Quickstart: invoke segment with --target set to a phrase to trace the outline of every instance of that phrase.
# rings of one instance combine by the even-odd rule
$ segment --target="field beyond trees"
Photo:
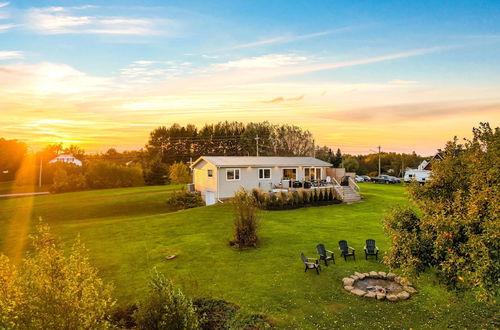
[[[409,300],[397,303],[371,300],[350,295],[343,290],[341,279],[355,272],[388,271],[386,266],[373,260],[364,261],[363,249],[364,241],[369,238],[375,239],[383,254],[391,244],[383,231],[383,215],[391,206],[408,204],[408,199],[402,186],[361,184],[364,202],[349,205],[343,204],[283,211],[260,211],[260,246],[256,249],[241,251],[230,248],[228,242],[232,239],[233,208],[226,204],[174,212],[164,203],[169,195],[181,186],[160,186],[101,190],[0,200],[0,251],[15,259],[25,251],[22,239],[41,216],[64,241],[70,242],[79,234],[89,250],[92,264],[98,268],[103,279],[115,285],[114,295],[120,305],[133,303],[145,295],[150,274],[155,267],[193,298],[208,296],[228,300],[251,312],[265,314],[279,328],[489,328],[495,328],[496,306],[475,302],[472,296],[450,292],[440,284],[430,269],[413,282],[419,292]],[[302,251],[309,257],[316,257],[315,245],[323,242],[327,248],[336,252],[336,264],[325,267],[318,277],[312,270],[304,274],[299,255]],[[356,250],[357,260],[346,262],[339,257],[337,241],[345,238]],[[179,256],[166,262],[165,257],[173,254]]]

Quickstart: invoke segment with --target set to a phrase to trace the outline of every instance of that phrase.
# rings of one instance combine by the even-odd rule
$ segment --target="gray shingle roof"
[[[194,166],[202,159],[219,167],[261,167],[268,166],[266,167],[283,166],[305,166],[328,167],[333,165],[329,163],[312,157],[268,157],[246,156],[202,156],[191,165]]]

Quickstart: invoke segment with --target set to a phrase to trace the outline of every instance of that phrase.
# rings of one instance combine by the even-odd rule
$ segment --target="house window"
[[[271,179],[271,169],[269,168],[260,168],[259,171],[259,180],[267,180]]]
[[[213,177],[213,170],[212,169],[208,169],[207,172],[208,177]]]
[[[321,180],[322,175],[321,174],[321,168],[305,168],[304,171],[304,176],[306,179],[307,180]]]
[[[291,168],[287,168],[283,169],[283,179],[297,180],[297,169]]]
[[[316,168],[316,178],[317,180],[321,180],[322,177],[321,172],[321,168]]]
[[[233,181],[240,180],[240,169],[227,169],[226,172],[226,180],[229,181]]]

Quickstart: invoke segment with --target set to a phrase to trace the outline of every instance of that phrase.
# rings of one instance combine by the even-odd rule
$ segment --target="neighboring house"
[[[436,161],[440,161],[443,160],[443,157],[440,151],[439,151],[429,160],[425,160],[418,166],[418,170],[424,170],[431,171],[432,169],[432,163]]]
[[[68,163],[74,164],[78,166],[82,166],[82,162],[76,158],[72,155],[68,154],[61,154],[49,161],[49,163],[55,163],[59,162]]]
[[[326,170],[333,165],[324,161],[311,157],[258,157],[222,156],[202,156],[194,162],[191,166],[193,173],[193,181],[196,191],[199,191],[208,205],[216,203],[218,200],[232,197],[236,191],[243,187],[249,190],[256,188],[267,190],[271,190],[277,186],[289,186],[290,181],[304,181],[323,180],[327,178]]]

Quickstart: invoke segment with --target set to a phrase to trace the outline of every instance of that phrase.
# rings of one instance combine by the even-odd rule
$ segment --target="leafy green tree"
[[[356,159],[356,158],[351,157],[347,157],[344,161],[344,168],[345,168],[347,172],[357,172],[359,168],[359,163]]]
[[[111,294],[111,287],[107,285],[98,277],[97,270],[91,266],[88,260],[87,251],[79,239],[76,239],[68,256],[63,255],[61,244],[58,238],[51,234],[48,225],[41,223],[37,228],[36,234],[32,237],[33,243],[33,251],[26,258],[18,270],[12,265],[6,256],[0,254],[0,328],[41,329],[102,329],[111,328],[108,318],[110,310],[114,304]]]
[[[184,295],[180,289],[174,287],[171,281],[166,279],[162,274],[156,272],[151,280],[149,293],[138,305],[138,309],[134,314],[134,318],[138,329],[150,330],[152,329],[183,330],[198,329],[198,318],[196,312],[190,299]]]
[[[173,163],[169,168],[169,175],[170,183],[173,184],[182,184],[191,183],[192,181],[191,174],[189,168],[186,164],[182,163]]]
[[[167,183],[168,175],[168,167],[166,164],[162,163],[160,159],[155,159],[149,163],[147,168],[145,170],[144,175],[144,179],[147,185],[163,185]]]
[[[27,151],[27,146],[23,143],[16,140],[6,140],[0,137],[0,181],[4,181],[13,180],[17,171],[19,170],[26,155]]]
[[[500,279],[500,262],[497,254],[500,249],[500,220],[499,216],[500,194],[500,128],[491,129],[490,124],[483,123],[473,130],[473,139],[460,144],[456,138],[448,143],[442,152],[443,160],[433,164],[431,179],[424,185],[413,184],[408,187],[410,198],[419,209],[419,217],[410,214],[399,216],[401,223],[415,222],[418,227],[394,226],[394,217],[389,216],[386,220],[386,227],[393,240],[393,244],[385,261],[392,267],[403,266],[407,271],[420,272],[424,266],[433,266],[437,268],[441,278],[451,287],[464,290],[472,290],[480,300],[495,300]],[[420,242],[431,242],[427,252],[429,259],[423,259],[421,254],[412,250],[409,246]],[[418,260],[413,264],[395,257],[404,253],[409,260]],[[414,231],[421,231],[415,239],[403,239]]]

